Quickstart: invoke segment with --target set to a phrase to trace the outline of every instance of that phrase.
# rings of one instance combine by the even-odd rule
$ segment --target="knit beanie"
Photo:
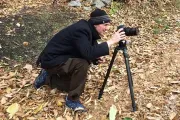
[[[101,24],[108,23],[111,21],[109,17],[105,11],[97,8],[97,9],[94,10],[90,15],[90,19],[89,20],[93,23],[91,24],[95,25]]]

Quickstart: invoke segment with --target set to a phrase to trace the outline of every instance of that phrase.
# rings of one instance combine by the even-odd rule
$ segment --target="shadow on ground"
[[[5,18],[0,18],[0,54],[1,60],[3,60],[6,62],[10,61],[23,62],[27,62],[34,63],[40,53],[52,36],[57,33],[60,29],[62,29],[66,26],[71,24],[76,21],[77,21],[78,15],[75,13],[70,12],[66,12],[59,10],[55,9],[50,11],[42,9],[37,13],[38,12],[25,13],[13,16],[3,17]]]

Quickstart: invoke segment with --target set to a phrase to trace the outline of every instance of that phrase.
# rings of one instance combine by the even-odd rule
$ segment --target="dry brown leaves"
[[[111,32],[119,25],[124,24],[127,26],[139,26],[140,30],[140,36],[126,38],[132,42],[128,46],[128,51],[130,58],[130,62],[134,85],[134,89],[135,97],[138,108],[137,112],[131,112],[131,102],[123,56],[121,52],[118,53],[114,64],[102,99],[98,100],[98,93],[103,81],[110,61],[112,56],[113,48],[111,50],[111,55],[106,57],[107,62],[97,66],[91,66],[89,71],[88,82],[87,81],[85,92],[82,96],[81,100],[88,109],[88,113],[74,113],[64,106],[64,98],[66,94],[56,90],[50,90],[47,86],[37,90],[34,89],[32,84],[39,71],[29,64],[25,65],[20,69],[13,68],[8,70],[8,65],[4,66],[5,65],[0,66],[0,101],[1,99],[0,108],[0,118],[5,120],[10,118],[18,120],[18,119],[37,120],[35,119],[46,120],[106,120],[108,113],[114,114],[117,108],[116,119],[119,120],[126,117],[132,118],[134,120],[179,120],[180,106],[180,34],[179,30],[180,21],[179,10],[170,6],[169,8],[157,9],[149,6],[145,7],[143,6],[138,9],[136,8],[123,7],[123,9],[117,11],[113,14],[110,15],[113,20]],[[108,39],[111,34],[108,34],[103,38]],[[16,6],[22,2],[18,2]]]
[[[31,10],[29,9],[31,9],[47,5],[47,6],[52,4],[53,1],[49,0],[35,0],[37,1],[33,0],[2,0],[0,3],[0,4],[2,7],[1,11],[0,12],[0,17],[4,17],[10,15],[15,15],[19,13],[20,14],[25,11],[27,14],[28,10],[30,12]]]

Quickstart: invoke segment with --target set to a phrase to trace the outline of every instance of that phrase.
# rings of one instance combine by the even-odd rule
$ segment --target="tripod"
[[[128,78],[128,82],[131,96],[132,103],[132,107],[133,111],[132,109],[133,112],[136,111],[136,106],[134,98],[133,85],[132,77],[129,64],[129,59],[127,51],[126,42],[125,40],[121,40],[119,43],[119,46],[116,47],[113,54],[109,67],[106,74],[105,79],[103,83],[102,88],[100,90],[98,98],[99,99],[102,97],[105,86],[107,82],[107,80],[108,78],[113,64],[118,51],[121,50],[123,51],[123,55],[125,60],[126,68]]]

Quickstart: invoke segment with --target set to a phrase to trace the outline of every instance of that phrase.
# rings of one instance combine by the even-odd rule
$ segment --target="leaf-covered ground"
[[[65,107],[64,102],[65,93],[56,89],[52,90],[45,86],[37,90],[34,89],[32,84],[40,69],[35,67],[34,63],[36,58],[46,43],[48,39],[60,29],[69,24],[81,18],[87,18],[89,11],[83,11],[83,8],[69,8],[63,7],[64,2],[55,8],[49,8],[50,4],[32,1],[28,3],[24,2],[24,6],[20,6],[18,2],[7,7],[5,5],[1,17],[1,35],[0,40],[1,48],[0,81],[0,119],[5,120],[11,119],[16,120],[106,120],[110,111],[117,109],[116,120],[120,120],[124,118],[126,120],[130,119],[137,120],[180,120],[180,43],[180,4],[177,0],[176,3],[169,3],[166,5],[160,2],[149,2],[145,1],[144,4],[138,5],[113,4],[110,8],[105,8],[113,20],[111,29],[102,40],[107,40],[119,24],[134,27],[139,25],[140,35],[126,38],[131,41],[128,46],[128,50],[132,75],[134,83],[134,89],[135,99],[138,109],[136,112],[131,112],[131,102],[126,70],[123,56],[121,50],[117,55],[102,99],[98,100],[97,98],[107,70],[115,45],[111,50],[110,56],[105,56],[106,63],[96,66],[91,66],[89,72],[88,79],[85,90],[81,100],[88,110],[88,113],[74,113]],[[41,8],[40,5],[45,7]]]

